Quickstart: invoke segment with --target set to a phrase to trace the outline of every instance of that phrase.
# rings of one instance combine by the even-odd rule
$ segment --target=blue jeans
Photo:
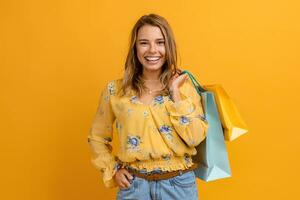
[[[156,181],[149,181],[145,179],[139,177],[133,176],[133,180],[131,181],[131,185],[125,189],[119,189],[117,195],[117,200],[198,200],[198,194],[196,182],[196,178],[193,170],[188,172],[184,173],[175,177],[168,179]]]

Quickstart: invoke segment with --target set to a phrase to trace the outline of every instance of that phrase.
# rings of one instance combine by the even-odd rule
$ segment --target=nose
[[[155,44],[151,44],[150,47],[149,51],[152,52],[156,52],[156,45]]]

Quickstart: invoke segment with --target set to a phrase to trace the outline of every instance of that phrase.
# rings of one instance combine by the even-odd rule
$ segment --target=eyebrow
[[[144,38],[137,40],[139,41],[150,41],[147,39],[142,39]],[[163,40],[165,39],[163,38],[160,38],[156,39],[156,41]]]

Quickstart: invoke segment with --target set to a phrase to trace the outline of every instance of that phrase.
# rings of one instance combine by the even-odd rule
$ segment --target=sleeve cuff
[[[166,108],[172,117],[173,116],[178,116],[187,115],[191,113],[195,110],[195,107],[193,103],[191,98],[189,97],[187,97],[187,98],[179,100],[180,101],[174,102],[171,100],[166,101]]]
[[[103,173],[103,180],[105,187],[109,188],[113,188],[118,186],[114,178],[115,173],[116,173],[119,168],[119,164],[116,162],[114,163],[110,166],[111,167],[106,168],[104,172]]]

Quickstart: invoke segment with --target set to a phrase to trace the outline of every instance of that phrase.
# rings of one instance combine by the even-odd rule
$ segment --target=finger
[[[185,74],[181,74],[180,76],[184,77],[185,78],[189,75]]]
[[[123,188],[127,188],[126,187],[121,181],[119,184],[119,187],[123,189]]]
[[[180,79],[185,79],[186,78],[186,74],[181,74],[183,75],[179,75]]]
[[[127,178],[128,180],[132,180],[133,178],[133,176],[126,170],[125,169],[123,173]]]
[[[122,184],[123,184],[125,188],[127,188],[131,185],[129,181],[125,178],[122,180]]]
[[[185,80],[188,80],[189,77],[186,73],[185,76]]]

